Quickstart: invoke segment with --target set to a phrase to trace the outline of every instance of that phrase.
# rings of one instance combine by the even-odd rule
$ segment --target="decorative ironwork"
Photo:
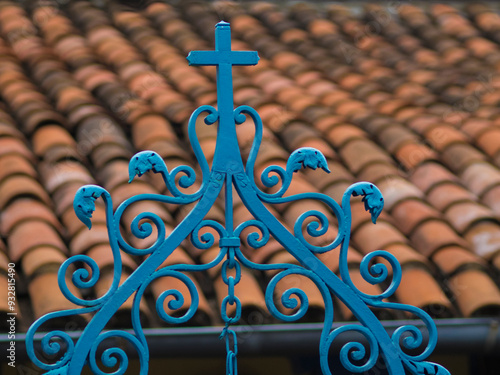
[[[348,342],[340,350],[340,362],[351,373],[361,373],[372,368],[381,355],[390,375],[403,375],[407,371],[412,374],[450,374],[443,366],[424,361],[435,348],[438,331],[429,315],[416,307],[386,301],[397,289],[401,279],[401,266],[392,254],[379,250],[366,255],[360,265],[361,275],[370,284],[389,283],[388,287],[379,295],[368,295],[359,290],[351,280],[347,263],[351,224],[350,196],[361,196],[374,224],[382,209],[384,200],[376,185],[366,182],[355,183],[347,189],[340,205],[330,197],[316,192],[285,196],[295,172],[303,168],[321,169],[329,174],[325,157],[315,148],[300,148],[291,154],[285,167],[268,166],[259,178],[266,188],[279,188],[272,194],[258,188],[254,178],[254,166],[262,138],[262,122],[256,111],[245,105],[234,109],[232,85],[232,65],[256,65],[259,58],[256,52],[231,51],[230,24],[221,22],[216,25],[216,51],[193,51],[187,58],[191,65],[217,65],[218,109],[205,104],[194,111],[189,122],[189,139],[202,172],[201,187],[189,195],[182,190],[194,185],[197,177],[192,167],[182,166],[169,170],[160,156],[153,151],[143,151],[133,156],[129,165],[130,181],[150,171],[161,175],[170,195],[145,194],[132,197],[123,202],[114,212],[110,194],[101,187],[90,184],[79,189],[74,200],[74,209],[79,219],[90,228],[96,199],[102,198],[104,202],[111,249],[114,259],[113,281],[106,294],[94,299],[81,299],[67,285],[66,276],[68,269],[75,267],[71,281],[77,288],[92,288],[99,279],[99,268],[96,262],[85,254],[73,256],[63,263],[58,274],[59,287],[68,300],[82,307],[71,310],[50,313],[37,320],[28,330],[26,342],[29,356],[36,365],[52,374],[79,374],[86,363],[95,374],[106,374],[97,364],[98,346],[109,338],[121,338],[132,344],[140,357],[140,374],[148,373],[148,347],[139,317],[139,303],[147,286],[154,280],[166,276],[178,279],[186,286],[191,297],[191,305],[182,316],[169,315],[163,305],[169,297],[168,309],[177,310],[184,304],[184,296],[177,290],[166,290],[156,301],[157,314],[166,322],[175,324],[187,322],[197,312],[199,297],[197,289],[185,272],[204,271],[222,264],[221,277],[229,290],[220,307],[224,327],[220,337],[227,342],[227,374],[236,374],[237,336],[230,326],[241,318],[241,302],[235,294],[235,286],[241,279],[241,266],[276,273],[265,290],[265,300],[270,313],[276,318],[289,322],[301,319],[308,309],[308,297],[300,288],[290,288],[281,295],[281,304],[292,312],[286,315],[276,306],[274,297],[278,282],[289,275],[301,275],[311,280],[322,294],[325,305],[324,327],[319,342],[321,367],[324,374],[331,374],[328,361],[330,347],[335,339],[345,331],[354,331],[364,336],[367,342]],[[138,214],[131,224],[131,232],[136,238],[144,239],[152,236],[154,224],[157,236],[150,248],[139,249],[129,244],[120,233],[120,220],[125,210],[134,203],[147,200],[180,205],[195,203],[194,208],[174,230],[167,235],[165,225],[158,215],[148,212]],[[303,232],[304,222],[307,235],[319,238],[326,233],[330,225],[325,214],[316,210],[307,211],[297,218],[292,234],[263,204],[281,204],[304,199],[315,200],[329,207],[338,220],[338,235],[328,245],[320,246],[309,243]],[[36,355],[34,348],[34,333],[48,320],[89,313],[94,315],[75,344],[67,333],[58,330],[46,333],[41,342],[42,352],[57,359],[52,363],[46,363]],[[240,239],[249,227],[253,232],[245,237],[249,247],[257,249],[268,243],[271,235],[298,260],[298,264],[258,264],[245,257],[240,247]],[[187,238],[198,249],[208,249],[218,241],[212,233],[201,233],[204,228],[211,228],[218,236],[219,254],[208,264],[177,264],[159,268],[166,258]],[[402,325],[390,336],[368,306],[406,311],[419,317],[427,327],[429,337],[426,344],[421,331],[415,325]],[[200,115],[205,115],[204,121],[208,126],[218,122],[217,146],[211,169],[201,149],[196,133],[195,123]],[[121,305],[135,293],[131,314],[133,332],[103,329]],[[255,125],[255,135],[249,156],[244,166],[237,141],[236,126],[245,122],[247,114]],[[103,367],[116,368],[112,374],[124,374],[128,364],[127,354],[119,347],[107,347],[99,357]],[[332,293],[350,308],[361,324],[349,324],[332,330],[334,315]],[[133,255],[148,256],[128,278],[119,286],[122,268],[121,251]],[[233,227],[233,187],[254,218]],[[225,224],[204,218],[223,189],[225,193]],[[323,264],[315,254],[330,251],[339,247],[340,278]],[[374,261],[384,258],[392,266],[391,274],[384,263]],[[228,315],[228,306],[234,308],[233,316]]]

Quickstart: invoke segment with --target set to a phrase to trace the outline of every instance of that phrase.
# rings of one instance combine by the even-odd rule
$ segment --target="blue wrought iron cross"
[[[221,21],[216,27],[216,51],[194,51],[187,57],[191,65],[217,65],[218,109],[205,105],[194,111],[188,123],[188,135],[202,173],[200,189],[188,195],[185,189],[195,184],[196,174],[190,166],[179,166],[170,171],[160,156],[153,151],[142,151],[132,157],[129,164],[130,181],[148,172],[160,173],[171,195],[143,194],[126,199],[114,212],[110,194],[101,187],[89,184],[79,189],[74,200],[74,208],[78,217],[90,228],[96,198],[104,199],[110,247],[114,260],[113,282],[105,294],[93,299],[82,299],[68,288],[66,276],[71,266],[76,268],[70,281],[78,288],[93,288],[101,275],[96,261],[85,255],[73,256],[63,263],[58,273],[58,282],[63,295],[81,308],[50,313],[38,319],[28,330],[26,341],[29,356],[36,365],[52,374],[80,374],[86,364],[94,373],[103,374],[97,359],[99,346],[109,344],[100,357],[101,365],[120,375],[126,371],[129,362],[126,353],[106,340],[120,338],[129,341],[136,349],[141,363],[140,374],[148,373],[149,350],[139,317],[139,304],[144,292],[151,282],[161,277],[173,277],[185,284],[191,297],[191,304],[183,316],[171,316],[164,307],[166,302],[170,310],[177,310],[183,306],[185,299],[180,291],[171,289],[163,292],[156,301],[156,311],[161,319],[172,324],[184,323],[194,316],[198,307],[199,295],[195,285],[186,273],[203,271],[221,265],[221,277],[229,290],[220,307],[221,317],[225,324],[220,337],[226,341],[227,359],[227,374],[237,374],[237,335],[230,327],[241,318],[241,303],[234,290],[241,278],[241,267],[275,272],[265,291],[266,306],[274,317],[289,322],[302,318],[308,310],[308,298],[304,291],[295,286],[276,297],[276,287],[279,281],[291,275],[299,275],[309,278],[321,292],[325,305],[325,320],[319,343],[321,368],[324,374],[330,374],[329,353],[333,341],[343,332],[354,331],[364,336],[369,345],[351,341],[340,349],[340,362],[351,373],[362,373],[374,367],[380,356],[384,359],[389,375],[405,375],[405,370],[414,375],[450,375],[441,365],[423,361],[432,353],[437,341],[437,329],[429,315],[416,307],[385,301],[395,292],[401,280],[401,266],[392,254],[379,250],[366,255],[360,265],[361,274],[366,281],[373,284],[385,283],[390,274],[385,264],[374,262],[383,257],[392,267],[392,278],[387,288],[379,295],[369,295],[360,291],[351,281],[347,261],[351,228],[351,196],[361,196],[374,224],[383,207],[383,197],[378,188],[369,182],[354,183],[346,191],[340,204],[324,194],[308,193],[285,196],[295,172],[303,168],[321,169],[329,173],[326,159],[318,149],[300,148],[291,154],[285,167],[269,165],[259,178],[266,188],[280,187],[273,194],[259,189],[255,181],[254,166],[262,139],[262,122],[256,111],[247,105],[234,108],[232,90],[232,65],[255,65],[259,60],[256,52],[231,51],[230,24]],[[157,236],[153,244],[147,249],[135,248],[124,238],[120,229],[121,218],[126,209],[137,201],[149,201],[181,205],[195,203],[194,208],[168,236],[163,220],[154,213],[146,212],[138,214],[130,225],[132,235],[142,239],[152,236],[154,224]],[[316,200],[325,205],[337,218],[339,230],[335,239],[327,245],[317,246],[306,241],[304,230],[312,237],[320,237],[326,234],[330,224],[325,214],[315,210],[306,211],[296,219],[292,234],[264,205],[298,201],[303,199]],[[41,342],[42,353],[58,358],[51,363],[35,353],[34,334],[47,320],[89,313],[94,314],[76,344],[67,333],[59,330],[46,333]],[[241,238],[248,227],[254,231],[245,237],[248,247],[258,249],[267,244],[271,235],[298,260],[298,264],[259,264],[247,259],[241,250]],[[414,325],[402,325],[390,336],[372,312],[370,307],[402,310],[414,314],[424,322],[430,336],[425,343],[422,332]],[[161,264],[186,239],[199,249],[219,248],[219,254],[207,264],[177,264],[160,268]],[[203,112],[207,126],[219,122],[214,160],[210,168],[200,146],[196,132],[196,120]],[[103,329],[121,305],[133,294],[134,301],[131,313],[133,332]],[[243,163],[234,128],[246,121],[247,114],[255,125],[254,141],[247,162]],[[332,295],[340,299],[359,320],[361,324],[348,324],[332,330],[334,315]],[[120,285],[122,251],[128,254],[147,256],[134,272]],[[233,227],[233,186],[244,204],[254,218]],[[225,190],[225,224],[204,218],[222,191]],[[338,250],[340,277],[325,266],[315,254]],[[209,227],[217,233],[202,232]],[[230,305],[235,312],[228,315]],[[283,309],[276,307],[279,300]]]

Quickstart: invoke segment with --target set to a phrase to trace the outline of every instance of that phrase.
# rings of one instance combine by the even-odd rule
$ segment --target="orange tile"
[[[453,308],[451,303],[446,296],[444,292],[434,278],[425,268],[419,267],[406,267],[403,271],[402,280],[400,285],[395,294],[400,302],[421,308],[432,316],[438,318],[444,318],[453,316]]]
[[[497,287],[489,276],[481,270],[474,269],[470,269],[459,273],[453,277],[450,278],[449,283],[450,288],[462,313],[466,317],[473,317],[490,316],[496,314],[500,311],[500,292]]]
[[[417,227],[410,236],[411,244],[421,253],[426,256],[430,256],[437,250],[446,246],[456,245],[466,247],[467,245],[466,241],[460,237],[458,235],[447,223],[439,220],[429,220]]]

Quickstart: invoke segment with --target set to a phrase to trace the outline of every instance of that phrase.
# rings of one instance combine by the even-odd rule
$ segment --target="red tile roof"
[[[41,0],[26,8],[14,1],[0,1],[0,183],[1,237],[0,267],[5,269],[9,261],[17,262],[23,327],[48,311],[71,307],[57,288],[56,269],[70,255],[84,253],[94,258],[104,272],[94,291],[83,291],[98,295],[111,284],[111,257],[102,206],[97,205],[91,232],[77,219],[71,204],[76,190],[83,184],[98,183],[110,191],[115,205],[138,193],[166,193],[163,183],[151,175],[128,185],[127,160],[137,151],[149,149],[159,152],[170,168],[182,164],[196,166],[187,142],[186,127],[189,116],[197,106],[216,102],[215,69],[189,67],[185,58],[189,51],[213,48],[213,26],[221,19],[231,22],[235,49],[258,50],[261,60],[256,67],[234,68],[234,103],[254,106],[265,124],[264,139],[255,169],[259,173],[270,164],[284,165],[291,150],[306,146],[319,148],[327,158],[332,174],[310,171],[295,176],[290,192],[320,191],[338,200],[347,186],[362,179],[376,183],[385,196],[386,207],[375,226],[359,202],[353,202],[353,231],[349,262],[352,280],[367,293],[379,293],[379,287],[364,283],[358,270],[362,255],[382,247],[397,257],[403,266],[403,281],[394,299],[423,308],[435,317],[495,315],[500,311],[500,85],[497,71],[500,66],[500,31],[497,12],[486,5],[473,4],[460,8],[437,4],[420,7],[403,3],[394,9],[372,4],[355,13],[349,6],[300,4],[277,6],[265,3],[246,4],[223,2],[170,5],[158,1],[136,11],[109,1],[102,9],[87,1],[72,1],[63,6]],[[201,295],[200,308],[192,324],[219,324],[218,307],[227,290],[216,270],[192,276]],[[265,307],[262,285],[273,275],[245,271],[236,291],[242,303],[245,317],[257,311],[263,322],[271,321]],[[190,209],[143,201],[124,216],[130,222],[139,211],[154,211],[172,229]],[[165,289],[180,287],[174,279],[157,279],[141,304],[145,324],[159,325],[153,302]],[[295,261],[276,241],[270,241],[262,250],[242,250],[255,262]],[[197,251],[187,242],[167,259],[166,264],[210,261],[218,250]],[[319,291],[308,281],[296,279],[278,288],[299,285],[307,291],[313,311],[307,319],[321,319],[323,304]],[[312,205],[296,202],[276,207],[276,213],[290,228],[299,214]],[[216,129],[199,123],[198,136],[209,161],[214,153]],[[243,155],[248,155],[255,130],[247,124],[237,128]],[[128,276],[142,259],[125,255],[122,279]],[[113,324],[126,325],[131,304],[128,300]],[[333,252],[319,256],[333,270],[338,272],[338,260]],[[352,319],[352,314],[339,302],[338,319]],[[239,205],[234,217],[241,222],[250,215]],[[221,206],[215,206],[208,216],[217,220],[223,217]],[[132,238],[128,229],[127,236],[133,246],[147,246],[151,243]],[[0,300],[0,310],[7,310],[6,298]],[[334,224],[326,239],[335,235]],[[0,283],[6,284],[6,277],[0,274]],[[389,313],[385,318],[405,317]]]

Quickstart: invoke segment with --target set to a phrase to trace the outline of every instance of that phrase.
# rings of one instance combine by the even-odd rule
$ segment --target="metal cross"
[[[226,22],[222,21],[215,25],[215,51],[191,51],[188,55],[187,59],[190,65],[197,66],[217,66],[217,86],[218,108],[221,118],[230,114],[232,118],[233,110],[232,65],[243,66],[256,65],[260,59],[256,51],[231,51],[231,37],[230,24]]]

